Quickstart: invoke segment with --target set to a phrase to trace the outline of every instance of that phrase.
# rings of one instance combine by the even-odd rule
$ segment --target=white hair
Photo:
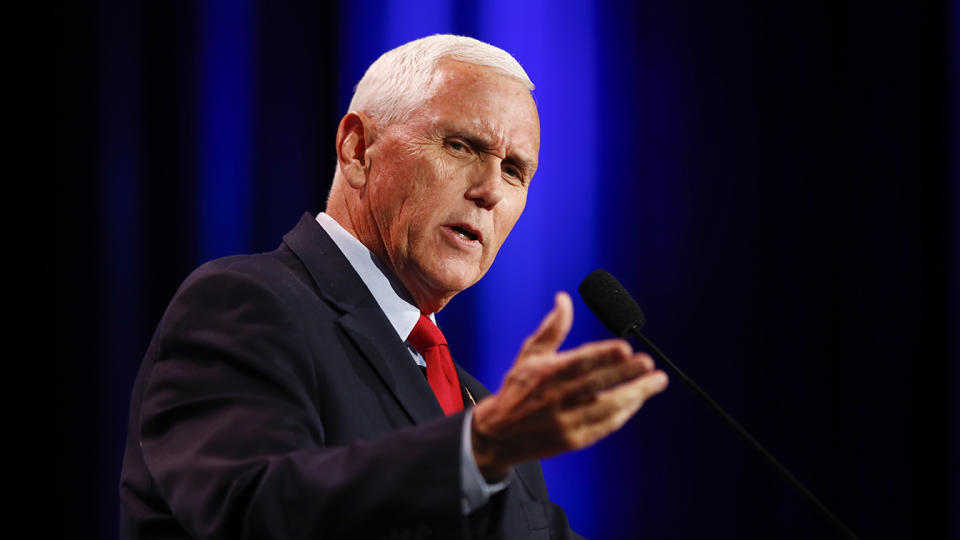
[[[366,113],[382,126],[404,121],[436,93],[437,67],[444,60],[454,60],[488,68],[503,75],[516,79],[532,91],[535,87],[520,64],[507,52],[497,47],[469,37],[445,34],[437,34],[412,41],[386,52],[371,65],[356,86],[349,109]]]

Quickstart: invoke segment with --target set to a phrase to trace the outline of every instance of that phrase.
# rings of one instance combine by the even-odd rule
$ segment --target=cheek
[[[509,198],[509,205],[505,206],[502,221],[506,228],[506,232],[510,231],[519,219],[525,207],[527,191],[524,188],[523,190],[519,190],[515,197]]]
[[[416,244],[427,239],[429,229],[435,225],[436,218],[446,206],[446,201],[441,200],[440,191],[437,187],[437,171],[420,160],[411,160],[394,169],[389,180],[393,185],[381,194],[385,196],[384,203],[389,206],[391,211],[383,215],[384,225],[390,232],[391,241],[397,249],[407,252],[412,244]]]
[[[498,239],[497,251],[502,246],[512,229],[519,219],[525,207],[526,195],[526,190],[514,197],[506,198],[500,203],[500,208],[501,212],[496,215],[495,228]]]
[[[409,181],[410,185],[406,197],[405,205],[408,219],[413,220],[412,227],[423,227],[436,225],[436,221],[450,210],[451,206],[456,203],[457,198],[462,197],[462,192],[457,186],[455,169],[442,160],[420,160],[416,167],[410,169]]]

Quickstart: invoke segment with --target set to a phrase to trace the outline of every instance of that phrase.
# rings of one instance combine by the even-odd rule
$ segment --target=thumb
[[[555,296],[555,304],[551,311],[544,317],[536,331],[525,340],[521,353],[555,352],[559,348],[571,329],[573,318],[573,307],[571,298],[566,292],[560,291]]]

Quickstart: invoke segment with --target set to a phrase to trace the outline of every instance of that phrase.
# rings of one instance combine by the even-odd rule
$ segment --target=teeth
[[[476,236],[464,229],[460,227],[453,227],[454,232],[462,238],[469,240],[476,240]]]

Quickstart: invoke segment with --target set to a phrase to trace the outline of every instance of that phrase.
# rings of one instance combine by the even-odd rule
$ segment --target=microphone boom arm
[[[745,429],[741,424],[681,370],[651,341],[641,332],[638,325],[633,325],[623,337],[635,336],[652,355],[664,364],[695,394],[715,412],[796,489],[830,522],[848,538],[852,540],[859,540],[853,531],[807,488],[778,460]]]

